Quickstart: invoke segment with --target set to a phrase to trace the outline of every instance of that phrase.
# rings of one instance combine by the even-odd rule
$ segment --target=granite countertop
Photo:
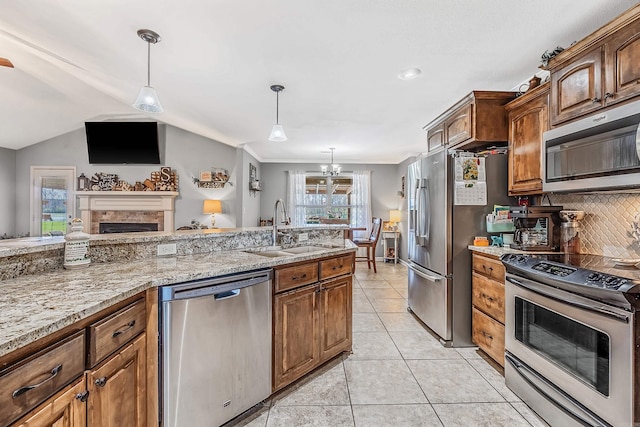
[[[48,273],[28,275],[2,281],[0,297],[0,357],[100,311],[131,296],[153,287],[269,267],[327,256],[353,252],[356,246],[346,239],[344,247],[329,247],[321,251],[274,258],[262,256],[241,250],[226,251],[183,256],[163,257],[116,263],[93,263],[87,269],[69,270],[58,270]]]

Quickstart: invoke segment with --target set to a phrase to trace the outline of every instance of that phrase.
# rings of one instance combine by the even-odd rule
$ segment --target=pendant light
[[[155,89],[150,84],[150,45],[162,41],[158,33],[148,29],[141,29],[137,31],[138,36],[144,41],[148,43],[148,53],[147,58],[148,62],[147,73],[147,85],[142,87],[133,105],[136,109],[150,113],[162,113],[164,110],[161,105]]]
[[[277,142],[282,142],[287,140],[283,127],[279,123],[279,92],[284,90],[284,86],[280,85],[273,85],[269,88],[276,93],[276,123],[273,125],[269,139],[270,141]]]
[[[331,170],[328,169],[328,166],[324,165],[321,165],[322,174],[324,175],[337,176],[339,175],[341,171],[341,167],[339,164],[335,164],[334,161],[333,155],[335,148],[333,147],[331,148],[329,148],[329,149],[331,153]]]

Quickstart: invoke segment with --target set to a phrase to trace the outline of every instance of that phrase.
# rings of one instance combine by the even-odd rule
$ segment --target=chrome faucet
[[[281,204],[283,213],[283,218],[282,223],[285,225],[289,225],[290,222],[289,219],[284,201],[282,199],[278,199],[275,203],[274,207],[273,218],[273,229],[272,234],[273,246],[277,246],[277,228],[278,220],[277,222],[278,208],[278,204]]]

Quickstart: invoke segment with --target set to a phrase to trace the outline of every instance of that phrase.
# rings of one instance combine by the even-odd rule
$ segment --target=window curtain
[[[305,208],[304,210],[305,199],[306,179],[304,171],[288,171],[289,176],[287,196],[287,207],[291,220],[291,224],[295,226],[305,226]]]
[[[371,231],[371,223],[372,219],[371,208],[371,171],[353,171],[353,184],[351,196],[351,214],[350,227],[366,227],[366,231],[354,231],[354,239],[364,239],[368,238]]]

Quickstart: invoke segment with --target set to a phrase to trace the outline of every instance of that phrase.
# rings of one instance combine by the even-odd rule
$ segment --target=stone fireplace
[[[179,192],[155,192],[151,191],[145,192],[107,191],[86,191],[77,193],[80,216],[84,223],[84,231],[91,234],[100,234],[100,224],[109,223],[115,223],[130,224],[127,226],[137,231],[150,228],[147,224],[157,224],[157,231],[174,231],[175,199]],[[140,228],[134,225],[140,223]]]

